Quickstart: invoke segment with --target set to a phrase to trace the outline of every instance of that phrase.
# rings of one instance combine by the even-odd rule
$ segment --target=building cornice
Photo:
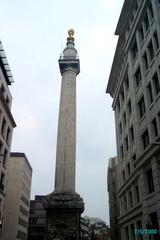
[[[32,173],[32,168],[25,154],[26,153],[18,152],[11,152],[10,155],[11,158],[18,157],[24,158],[26,163],[30,169]]]
[[[130,22],[128,21],[131,15],[133,9],[136,4],[136,1],[130,0],[125,0],[124,4],[123,5],[122,9],[118,22],[115,32],[115,35],[119,35],[123,34],[124,30],[126,27],[126,25]]]

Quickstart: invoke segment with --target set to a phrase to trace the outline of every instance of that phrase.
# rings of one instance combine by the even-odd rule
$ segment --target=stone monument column
[[[74,46],[74,32],[71,28],[68,32],[69,35],[67,39],[67,43],[62,56],[60,56],[59,63],[60,70],[62,77],[61,92],[59,114],[57,141],[56,163],[55,182],[55,188],[52,194],[47,195],[45,201],[44,206],[46,210],[47,214],[46,240],[54,239],[65,240],[80,240],[80,216],[84,209],[84,204],[82,199],[79,194],[75,192],[75,174],[76,152],[76,77],[80,70],[80,64],[77,52]]]

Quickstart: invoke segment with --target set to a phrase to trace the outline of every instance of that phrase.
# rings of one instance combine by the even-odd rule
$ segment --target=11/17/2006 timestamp
[[[134,230],[136,236],[137,234],[137,236],[140,235],[154,235],[159,233],[157,229],[141,229],[139,228],[138,230],[138,228]]]

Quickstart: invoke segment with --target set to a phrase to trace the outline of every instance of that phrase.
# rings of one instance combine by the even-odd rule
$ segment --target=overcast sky
[[[32,198],[37,194],[45,195],[53,191],[54,183],[56,148],[58,118],[61,77],[59,70],[58,61],[59,56],[66,43],[67,32],[70,27],[75,28],[75,46],[79,54],[81,71],[77,79],[77,147],[76,170],[76,190],[83,197],[85,204],[85,210],[84,215],[99,217],[109,224],[107,182],[107,177],[108,159],[116,155],[116,146],[114,116],[111,106],[113,101],[110,96],[105,93],[106,88],[117,41],[117,37],[114,33],[122,6],[124,0],[81,0],[77,1],[73,0],[29,0],[25,1],[19,0],[6,0],[1,2],[0,27],[0,35],[9,64],[15,81],[10,88],[13,97],[12,110],[17,126],[13,133],[12,150],[25,153],[33,169],[32,188]]]

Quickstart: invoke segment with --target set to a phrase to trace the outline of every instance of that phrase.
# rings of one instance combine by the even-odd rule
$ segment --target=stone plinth
[[[44,205],[47,213],[47,221],[46,236],[46,240],[52,240],[50,239],[61,240],[79,240],[80,238],[80,215],[84,210],[84,205],[83,200],[80,196],[80,195],[75,192],[75,193],[54,192],[48,195],[47,194]]]

